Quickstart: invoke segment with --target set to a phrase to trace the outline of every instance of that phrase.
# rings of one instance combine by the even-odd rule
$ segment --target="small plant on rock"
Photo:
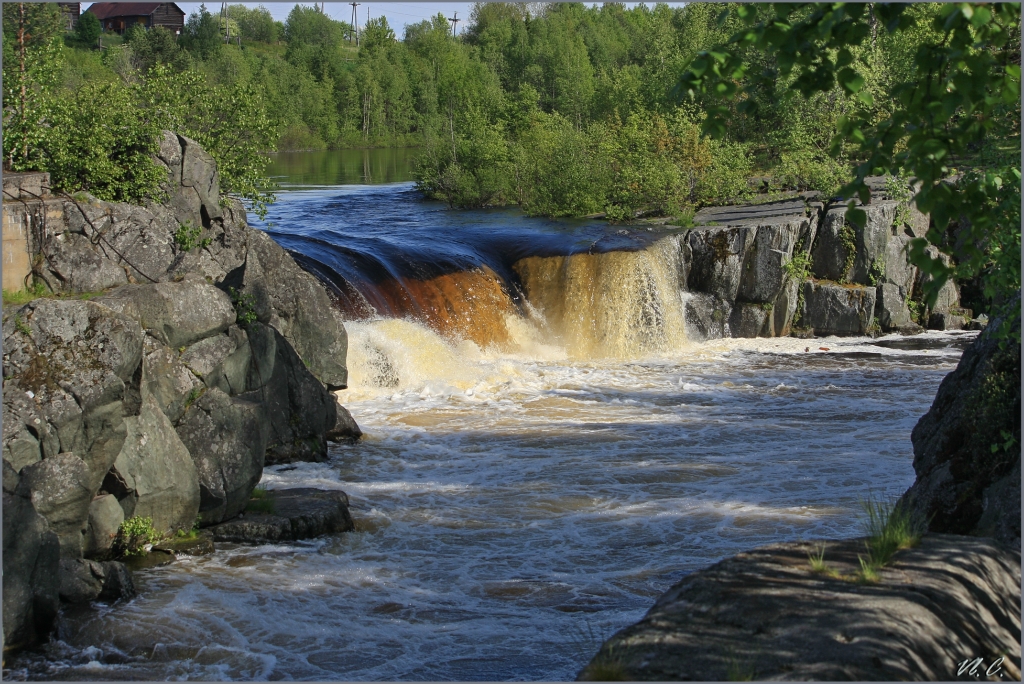
[[[212,242],[212,238],[201,238],[202,231],[202,227],[192,225],[190,221],[186,221],[179,226],[175,234],[175,241],[180,249],[185,252],[191,251],[197,247],[201,249],[206,247]]]
[[[891,499],[879,501],[870,496],[863,505],[868,516],[866,523],[868,538],[866,544],[868,553],[867,558],[860,557],[861,568],[860,577],[863,581],[877,581],[878,577],[877,571],[888,564],[897,551],[913,547],[918,544],[926,529],[926,523],[905,505]]]
[[[134,516],[121,522],[114,544],[115,551],[122,556],[139,556],[146,553],[146,546],[155,542],[160,538],[153,526],[152,519],[148,517]]]
[[[248,325],[255,322],[258,318],[255,309],[255,297],[251,294],[240,292],[233,287],[229,287],[229,293],[236,311],[236,322],[241,325]]]
[[[812,572],[838,578],[839,572],[827,564],[824,559],[826,548],[826,544],[822,543],[818,548],[816,554],[808,553],[808,558],[811,566]]]
[[[275,508],[273,499],[269,498],[269,493],[266,488],[257,486],[250,495],[250,499],[246,507],[246,512],[271,514],[275,512]]]
[[[892,200],[897,202],[894,224],[898,226],[909,224],[911,216],[910,211],[910,202],[913,196],[912,192],[906,178],[901,175],[894,176],[887,174],[885,178],[886,195]]]
[[[853,266],[856,256],[856,235],[854,227],[848,222],[844,220],[844,223],[840,231],[839,237],[846,253],[845,260],[842,269],[842,282],[849,282],[850,272]]]

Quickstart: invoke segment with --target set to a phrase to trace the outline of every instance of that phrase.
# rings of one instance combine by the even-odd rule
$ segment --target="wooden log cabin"
[[[56,4],[60,7],[65,24],[65,30],[69,32],[74,30],[81,12],[81,3],[73,2],[59,2]]]
[[[179,35],[184,26],[185,12],[172,2],[95,2],[86,9],[98,18],[104,30],[123,34],[128,27],[134,24],[139,24],[149,28],[160,26],[172,31],[175,35]]]

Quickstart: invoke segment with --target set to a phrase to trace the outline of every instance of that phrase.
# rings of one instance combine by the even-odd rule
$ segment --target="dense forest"
[[[729,125],[720,137],[706,137],[702,130],[712,98],[707,94],[685,97],[678,80],[701,52],[723,43],[744,26],[734,6],[695,2],[682,8],[564,3],[477,3],[466,31],[456,37],[444,15],[406,27],[401,37],[381,18],[370,21],[358,32],[312,7],[295,6],[284,23],[275,21],[264,7],[228,6],[226,18],[202,10],[189,16],[179,39],[164,30],[133,29],[123,36],[102,34],[86,12],[74,34],[64,34],[54,5],[4,3],[4,162],[8,169],[46,168],[62,189],[85,189],[108,199],[132,199],[151,193],[155,182],[149,158],[154,129],[171,127],[200,141],[219,160],[227,189],[251,200],[258,212],[272,197],[262,177],[266,151],[364,146],[419,146],[419,185],[426,195],[458,207],[515,204],[535,215],[604,215],[626,221],[644,212],[683,218],[701,205],[728,201],[754,191],[813,190],[834,194],[849,178],[858,159],[856,146],[833,145],[844,118],[855,106],[881,121],[901,106],[897,87],[913,78],[918,53],[944,41],[940,4],[919,4],[907,8],[901,31],[883,30],[870,15],[870,36],[844,51],[866,77],[856,99],[838,82],[805,96],[794,84],[801,71],[779,68],[778,55],[749,46],[742,57],[765,77],[727,105]],[[1018,101],[992,111],[992,125],[953,166],[1020,166],[1020,110]],[[1019,25],[1011,57],[1019,65]],[[768,15],[771,6],[754,6],[753,12]]]

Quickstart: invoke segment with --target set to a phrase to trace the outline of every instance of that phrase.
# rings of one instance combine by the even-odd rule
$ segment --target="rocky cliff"
[[[929,218],[913,208],[887,196],[883,179],[873,178],[871,204],[861,206],[868,216],[864,227],[855,227],[845,220],[846,206],[823,203],[811,194],[786,200],[703,209],[694,216],[694,225],[681,238],[682,263],[689,265],[681,277],[682,288],[692,293],[687,302],[687,329],[698,338],[783,336],[796,332],[818,335],[862,335],[874,332],[912,332],[923,328],[960,329],[968,324],[972,313],[960,307],[958,286],[948,281],[931,310],[920,305],[923,282],[927,277],[908,261],[907,248],[912,239],[926,234]]]
[[[1015,312],[1006,320],[994,320],[964,353],[955,371],[944,379],[928,413],[919,420],[912,433],[916,481],[903,497],[903,503],[928,522],[931,531],[991,537],[1018,551],[1021,547],[1021,453],[1020,344],[1012,340],[1012,334],[1020,335],[1020,295],[1010,309]]]
[[[43,213],[19,196],[27,215],[45,217],[32,231],[33,275],[56,295],[3,311],[3,368],[4,648],[24,646],[46,636],[60,600],[79,601],[130,593],[130,577],[107,557],[120,522],[132,516],[150,517],[161,534],[219,523],[241,513],[266,463],[326,458],[327,441],[358,438],[359,428],[330,391],[346,387],[346,332],[325,291],[264,233],[248,228],[242,204],[220,195],[215,161],[192,140],[164,132],[158,157],[169,173],[162,201],[140,206],[102,202],[87,195],[50,197],[45,190],[31,201],[48,205]]]

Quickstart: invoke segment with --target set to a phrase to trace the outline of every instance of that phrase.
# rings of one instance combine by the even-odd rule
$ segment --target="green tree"
[[[87,45],[95,44],[101,33],[102,29],[99,19],[89,11],[81,14],[75,27],[75,35],[81,42]]]
[[[839,192],[869,201],[865,176],[883,174],[909,176],[917,189],[912,201],[932,218],[932,229],[911,244],[910,259],[931,277],[924,294],[930,303],[950,276],[986,275],[986,290],[998,305],[1020,290],[1020,140],[1019,136],[1020,106],[1020,4],[975,5],[963,3],[941,5],[930,20],[929,30],[941,40],[919,44],[904,74],[892,82],[892,107],[880,117],[873,95],[866,87],[870,62],[856,53],[879,32],[895,35],[914,30],[918,20],[906,5],[862,4],[808,5],[778,4],[760,10],[740,5],[731,10],[743,26],[727,43],[699,54],[679,81],[680,89],[692,97],[702,94],[739,102],[737,110],[756,116],[758,104],[749,94],[769,80],[793,76],[792,85],[806,97],[839,86],[851,105],[840,121],[830,151],[834,157],[849,152],[857,157],[852,180]],[[704,130],[720,138],[725,134],[730,109],[723,103],[710,107]],[[774,56],[776,70],[756,70],[743,54],[750,47]],[[1001,146],[1009,147],[994,166],[976,150]],[[930,253],[929,244],[959,258],[954,267]],[[850,200],[847,215],[852,222],[864,222],[865,214]],[[954,184],[949,177],[966,166],[966,173]],[[1000,137],[1000,127],[1012,133]]]
[[[244,5],[237,4],[228,6],[228,16],[236,22],[243,38],[264,43],[275,43],[279,38],[278,27],[268,9],[262,4],[255,8],[250,8]]]
[[[140,25],[134,25],[126,31],[125,38],[126,42],[132,49],[142,71],[145,72],[157,64],[166,64],[179,71],[187,69],[191,64],[188,54],[178,45],[174,34],[169,30],[163,27],[155,27],[148,29]]]
[[[199,11],[190,14],[184,26],[178,39],[181,46],[200,59],[207,59],[221,49],[223,41],[218,20],[207,11],[205,4],[201,4]]]
[[[63,32],[63,19],[57,5],[41,3],[3,3],[3,146],[4,162],[7,168],[14,171],[36,170],[42,162],[40,146],[47,134],[45,122],[54,103],[51,90],[57,85],[64,65],[60,37]]]

